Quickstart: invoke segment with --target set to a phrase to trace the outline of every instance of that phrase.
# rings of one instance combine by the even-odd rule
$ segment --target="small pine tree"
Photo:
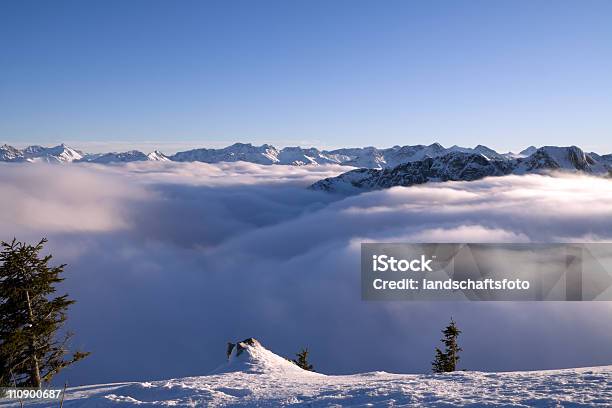
[[[436,346],[435,353],[435,358],[433,362],[432,363],[432,371],[435,373],[441,373],[446,372],[446,368],[448,365],[447,358],[445,354],[437,347]]]
[[[0,242],[0,386],[21,386],[40,387],[65,367],[89,355],[89,353],[77,351],[68,357],[67,342],[73,334],[57,335],[66,320],[66,309],[75,302],[66,295],[52,297],[56,290],[55,285],[63,281],[60,275],[66,265],[48,266],[52,256],[41,256],[40,253],[47,241],[43,239],[37,245],[30,245],[14,240],[10,243]]]
[[[445,352],[436,347],[435,352],[435,358],[432,364],[432,369],[434,373],[451,372],[457,370],[457,364],[460,358],[458,353],[462,351],[462,348],[458,346],[457,339],[461,332],[457,327],[452,317],[450,323],[442,332],[444,336],[441,341],[445,346]]]
[[[308,371],[314,371],[314,369],[312,365],[308,362],[308,358],[309,352],[307,348],[303,348],[300,352],[296,354],[297,358],[297,360],[292,360],[292,362],[301,368]]]

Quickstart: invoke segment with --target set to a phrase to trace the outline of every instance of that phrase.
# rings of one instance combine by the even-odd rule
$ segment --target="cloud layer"
[[[318,371],[337,373],[376,370],[411,372],[427,371],[440,331],[452,314],[464,331],[462,368],[498,370],[563,367],[612,363],[610,303],[456,303],[364,302],[360,300],[359,243],[364,241],[447,242],[611,241],[612,237],[612,181],[581,176],[516,176],[398,188],[343,198],[304,189],[312,182],[347,170],[335,166],[304,167],[262,166],[246,163],[205,164],[195,163],[134,163],[120,166],[62,166],[0,165],[0,223],[1,239],[34,240],[47,235],[57,263],[68,263],[66,289],[77,302],[71,311],[69,325],[77,334],[75,345],[94,352],[91,357],[65,373],[71,384],[78,384],[205,374],[223,362],[224,342],[250,336],[257,337],[271,349],[287,356],[308,345]]]

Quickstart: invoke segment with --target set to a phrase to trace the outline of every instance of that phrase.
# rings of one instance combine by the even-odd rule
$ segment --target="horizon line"
[[[267,145],[279,150],[295,147],[305,149],[314,148],[320,151],[330,151],[342,149],[355,149],[374,148],[380,150],[390,149],[395,147],[416,146],[430,146],[438,144],[446,149],[456,147],[473,149],[479,146],[486,147],[500,154],[518,153],[531,148],[539,148],[548,146],[563,147],[570,147],[575,146],[588,153],[598,153],[593,149],[584,148],[576,144],[566,146],[545,144],[540,146],[534,145],[507,151],[499,150],[482,143],[472,146],[464,146],[457,144],[445,146],[438,142],[409,144],[396,144],[386,147],[381,147],[373,145],[357,146],[324,146],[320,147],[310,142],[294,144],[276,143],[271,142],[259,143],[253,141],[249,142],[208,141],[203,145],[195,142],[181,141],[177,142],[149,141],[138,142],[118,141],[107,142],[97,141],[84,142],[72,141],[44,143],[36,142],[13,142],[5,140],[0,140],[0,146],[7,145],[19,149],[24,149],[31,146],[39,146],[47,148],[64,146],[90,154],[130,152],[135,150],[144,153],[151,153],[156,151],[169,155],[179,152],[202,149],[211,149],[218,150],[238,144],[249,145],[256,147]],[[92,145],[99,147],[91,149]],[[164,149],[164,145],[169,149]]]

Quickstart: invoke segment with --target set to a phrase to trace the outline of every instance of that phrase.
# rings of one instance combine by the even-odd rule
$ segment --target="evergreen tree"
[[[446,372],[446,368],[448,365],[446,354],[441,351],[438,347],[436,347],[435,352],[435,358],[433,362],[432,363],[432,371],[435,373],[441,373]]]
[[[41,256],[40,253],[47,241],[43,238],[37,245],[29,245],[13,239],[10,243],[0,242],[0,386],[21,386],[40,387],[65,367],[89,355],[87,352],[75,352],[70,355],[66,345],[73,334],[68,332],[63,335],[58,333],[66,320],[67,308],[74,303],[66,294],[54,297],[55,285],[63,281],[60,275],[66,265],[50,266],[51,255]]]
[[[434,373],[451,372],[457,370],[457,364],[460,358],[459,353],[463,349],[457,345],[457,339],[461,332],[457,327],[452,317],[450,323],[442,332],[444,336],[441,340],[445,347],[445,350],[443,351],[436,347],[435,352],[435,358],[432,364],[432,369]]]
[[[308,356],[309,352],[307,348],[303,348],[300,352],[296,354],[297,358],[297,360],[292,360],[296,365],[305,370],[310,371],[314,371],[314,369],[312,365],[308,362]]]

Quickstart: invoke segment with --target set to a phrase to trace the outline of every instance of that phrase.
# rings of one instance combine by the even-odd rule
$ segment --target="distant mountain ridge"
[[[268,144],[257,146],[247,143],[236,143],[228,147],[217,149],[202,148],[179,152],[173,155],[165,155],[157,150],[148,154],[135,150],[124,152],[116,152],[89,154],[69,147],[64,144],[52,147],[32,146],[20,149],[7,145],[0,146],[0,162],[37,162],[60,163],[83,162],[106,164],[142,161],[168,161],[213,163],[242,161],[266,165],[312,165],[335,164],[371,169],[390,169],[403,164],[422,161],[426,159],[442,157],[452,153],[460,153],[482,156],[491,161],[511,161],[526,158],[536,153],[538,149],[532,146],[517,154],[511,153],[500,153],[483,145],[479,145],[473,148],[454,146],[446,148],[438,143],[427,145],[409,145],[380,149],[375,147],[345,148],[330,150],[320,150],[316,148],[288,147],[280,149]],[[611,155],[599,155],[595,153],[588,153],[589,158],[597,162],[612,163]]]
[[[5,144],[6,145],[0,146],[0,161],[9,162],[37,162],[60,163],[65,163],[74,161],[78,161],[84,158],[83,152],[71,148],[63,144],[49,148],[37,145],[29,146],[21,150]]]
[[[404,163],[391,168],[379,169],[360,169],[349,171],[338,176],[321,180],[308,187],[314,190],[351,194],[399,186],[409,186],[431,182],[456,181],[472,181],[491,176],[500,176],[512,174],[528,174],[559,170],[601,175],[610,175],[612,171],[612,155],[587,154],[575,146],[566,147],[546,146],[535,150],[532,154],[526,157],[488,157],[484,154],[456,150],[437,157],[428,157],[422,160]]]

